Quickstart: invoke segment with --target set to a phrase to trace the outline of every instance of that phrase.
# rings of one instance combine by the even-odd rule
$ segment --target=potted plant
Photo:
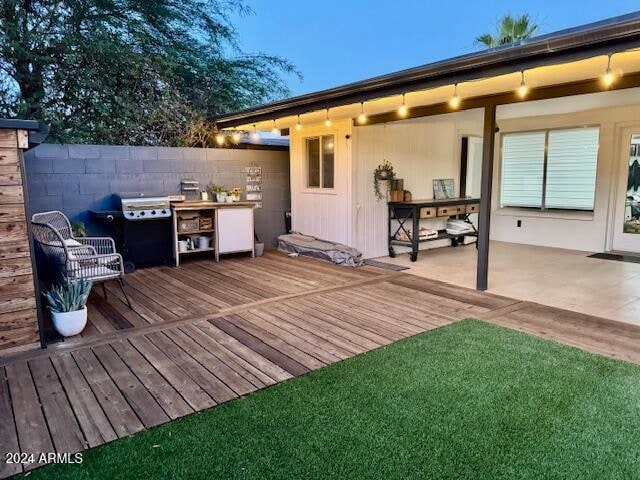
[[[84,223],[80,221],[76,221],[71,223],[72,231],[74,237],[78,238],[85,237],[87,236],[87,232],[86,227]]]
[[[386,188],[385,195],[383,195],[380,189],[380,181],[389,181],[395,179],[395,174],[394,169],[390,162],[385,159],[383,163],[379,165],[374,171],[374,189],[376,197],[380,200],[382,200],[388,191],[390,182],[387,183]]]
[[[81,279],[75,281],[65,277],[61,284],[52,286],[50,290],[44,293],[52,318],[55,329],[64,337],[76,335],[82,332],[86,325],[87,319],[87,313],[86,304],[91,288],[91,282]]]
[[[208,192],[209,192],[210,196],[218,202],[224,203],[227,199],[227,195],[226,191],[224,187],[213,183],[210,183],[207,188]]]
[[[242,190],[241,191],[240,187],[235,187],[229,191],[229,194],[234,202],[239,202]]]

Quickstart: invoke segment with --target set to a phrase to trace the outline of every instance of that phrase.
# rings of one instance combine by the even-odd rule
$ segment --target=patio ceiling
[[[514,92],[521,85],[522,71],[531,95],[539,88],[598,79],[604,75],[611,54],[611,66],[617,81],[610,88],[625,88],[636,85],[630,81],[624,83],[619,80],[640,71],[640,12],[531,39],[518,45],[484,51],[349,85],[289,99],[217,118],[218,128],[234,128],[242,130],[273,130],[275,120],[278,129],[295,128],[300,114],[300,125],[324,122],[329,111],[330,120],[356,119],[363,108],[367,117],[395,112],[402,104],[402,94],[411,116],[411,108],[447,103],[453,95],[456,82],[457,94],[461,100],[460,109],[469,108],[464,99],[492,96]],[[404,118],[396,114],[396,118],[385,115],[385,121]],[[601,85],[603,91],[609,87]]]

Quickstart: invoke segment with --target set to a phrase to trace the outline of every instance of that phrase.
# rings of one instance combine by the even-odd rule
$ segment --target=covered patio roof
[[[536,37],[513,44],[469,54],[330,89],[295,97],[217,117],[215,121],[219,129],[270,130],[275,126],[280,129],[325,121],[327,117],[333,120],[358,117],[363,110],[366,115],[366,123],[397,120],[483,106],[489,98],[494,105],[519,101],[593,92],[611,88],[628,88],[640,85],[640,77],[632,74],[640,71],[640,11],[629,14]],[[606,85],[599,81],[610,66],[615,82],[611,85]],[[517,96],[517,91],[524,79],[528,92],[526,96]],[[461,101],[458,107],[452,107],[447,103],[455,93]],[[548,87],[567,86],[562,90],[551,92]],[[408,109],[398,110],[404,104]]]

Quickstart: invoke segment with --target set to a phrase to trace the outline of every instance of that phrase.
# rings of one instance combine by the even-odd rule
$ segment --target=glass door
[[[613,249],[617,251],[640,253],[640,128],[634,129],[625,129],[622,138],[623,144],[618,193],[618,199],[616,203],[616,210],[613,240]]]

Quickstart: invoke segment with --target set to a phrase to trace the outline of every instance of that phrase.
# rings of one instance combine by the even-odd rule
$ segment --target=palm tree
[[[498,25],[496,34],[486,33],[475,38],[475,42],[490,48],[494,48],[503,45],[512,43],[520,40],[529,38],[535,34],[538,29],[538,25],[536,25],[528,14],[524,14],[514,18],[510,15],[503,16]]]

